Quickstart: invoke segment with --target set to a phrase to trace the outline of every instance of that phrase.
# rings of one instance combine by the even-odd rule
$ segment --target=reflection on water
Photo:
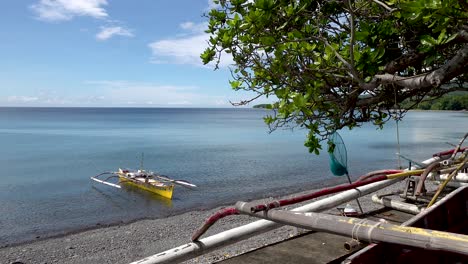
[[[121,203],[121,201],[123,197],[117,197],[116,195],[107,193],[103,190],[101,189],[105,187],[103,186],[91,186],[92,190],[97,192],[102,198],[102,199],[106,200],[109,204],[118,209],[123,209],[125,208],[124,204]],[[125,198],[123,199],[127,199],[129,198]]]
[[[142,189],[132,185],[128,184],[122,184],[122,190],[126,191],[127,192],[132,196],[137,195],[141,197],[145,203],[149,206],[154,202],[155,202],[168,208],[172,208],[172,200],[156,194]],[[177,187],[176,186],[174,192],[176,192]]]

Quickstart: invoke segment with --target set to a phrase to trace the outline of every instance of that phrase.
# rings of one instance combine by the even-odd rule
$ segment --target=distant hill
[[[419,103],[414,109],[429,110],[468,110],[468,92],[456,92],[454,93],[447,94],[439,98],[432,100]],[[410,103],[404,101],[403,106],[407,107],[411,105]]]
[[[270,105],[271,104],[257,104],[259,105],[254,105],[253,108],[257,108],[268,109]]]

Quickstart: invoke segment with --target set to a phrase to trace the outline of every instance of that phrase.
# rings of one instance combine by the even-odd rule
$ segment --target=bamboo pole
[[[464,182],[468,182],[468,173],[460,173],[460,172],[455,175],[452,180],[455,181]],[[439,177],[440,181],[448,180],[447,179],[450,174],[441,174]]]
[[[448,159],[453,160],[454,160],[455,156],[456,156],[457,152],[459,152],[464,141],[468,136],[468,131],[459,142],[453,152],[450,158]]]
[[[272,210],[264,212],[251,213],[249,204],[243,202],[237,202],[236,207],[241,213],[264,219],[270,220],[281,224],[294,226],[320,232],[324,232],[351,237],[357,241],[362,240],[372,243],[379,242],[384,242],[415,247],[431,250],[439,250],[468,255],[468,236],[464,235],[412,227],[399,226],[383,222],[377,222],[372,220],[353,218],[310,212],[306,213],[298,212],[290,212],[282,210]]]
[[[327,188],[322,189],[308,194],[300,195],[295,197],[284,199],[279,200],[271,201],[265,204],[259,204],[256,202],[252,202],[252,212],[256,212],[260,211],[267,210],[288,205],[296,204],[300,202],[306,201],[326,195],[336,193],[342,191],[348,190],[352,188],[356,189],[356,188],[367,185],[374,182],[377,182],[388,179],[392,179],[405,177],[413,175],[417,175],[421,174],[424,170],[413,170],[411,171],[406,171],[389,175],[383,175],[377,176],[349,184],[338,185],[333,187]],[[199,236],[198,236],[192,240],[196,240]]]
[[[447,186],[454,188],[458,188],[466,186],[468,186],[468,182],[461,182],[451,181],[447,183]],[[440,184],[441,184],[441,182],[437,182]]]
[[[105,181],[99,179],[94,177],[89,177],[93,180],[100,183],[111,186],[117,188],[121,188],[121,186],[116,184],[115,184]]]
[[[374,194],[372,197],[372,201],[379,204],[383,205],[386,207],[392,208],[401,211],[416,215],[420,213],[421,212],[421,208],[413,204],[411,204],[392,199],[385,197],[378,197],[380,196]]]
[[[433,197],[429,204],[428,204],[427,208],[431,207],[436,201],[438,197],[447,184],[458,172],[458,171],[462,169],[464,165],[468,163],[468,155],[467,155],[460,165],[450,174],[447,178],[439,187],[436,193]],[[468,133],[467,134],[468,136]]]

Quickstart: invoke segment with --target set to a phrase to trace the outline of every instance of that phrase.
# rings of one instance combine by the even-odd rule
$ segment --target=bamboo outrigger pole
[[[107,185],[117,188],[119,188],[120,190],[121,186],[120,185],[111,183],[103,180],[97,179],[99,178],[91,177],[91,179],[97,182]]]
[[[442,250],[450,252],[468,255],[468,236],[464,235],[412,227],[402,226],[395,225],[383,222],[378,222],[366,219],[353,218],[310,212],[306,213],[296,212],[290,212],[283,210],[271,210],[252,214],[250,204],[243,202],[237,202],[236,207],[241,213],[268,220],[285,225],[290,225],[311,230],[318,231],[347,236],[349,236],[356,240],[363,240],[370,243],[377,242],[385,242],[433,250]]]

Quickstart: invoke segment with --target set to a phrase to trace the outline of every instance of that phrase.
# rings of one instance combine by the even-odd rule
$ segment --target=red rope
[[[387,175],[399,173],[404,172],[401,170],[376,170],[378,171],[373,171],[368,173],[364,175],[359,177],[356,181],[357,182],[370,178],[376,176]]]
[[[239,214],[239,212],[236,208],[230,207],[229,208],[225,208],[220,210],[213,215],[209,217],[201,227],[194,233],[192,237],[192,241],[196,241],[202,235],[215,223],[220,219],[230,215],[234,215]]]
[[[454,154],[452,153],[456,150],[455,149],[451,149],[451,150],[444,151],[434,154],[433,153],[433,157],[437,157],[449,155]],[[458,152],[463,152],[468,149],[468,147],[463,147],[458,150]]]
[[[360,180],[355,182],[351,184],[344,184],[329,188],[326,188],[312,193],[299,196],[287,199],[276,201],[271,202],[267,204],[256,205],[251,207],[251,212],[253,213],[270,209],[284,206],[294,204],[327,195],[355,188],[369,184],[387,179],[387,175],[380,175],[381,171],[379,173],[375,172],[375,175],[371,173],[366,175],[372,176],[369,178]],[[195,241],[205,233],[208,229],[210,227],[220,219],[230,215],[235,215],[240,213],[236,208],[230,207],[221,210],[216,213],[208,218],[200,228],[194,233],[192,237],[192,241]],[[388,175],[395,173],[402,172],[399,170],[388,170]]]
[[[372,183],[388,179],[386,175],[382,175],[350,184],[344,184],[329,188],[326,188],[313,193],[303,195],[295,197],[289,199],[285,199],[268,203],[268,204],[257,205],[251,207],[251,212],[253,213],[270,209],[280,207],[297,203],[309,200],[320,197],[326,195],[348,190],[351,189]]]
[[[252,212],[256,212],[270,209],[293,204],[309,200],[323,196],[355,188],[372,183],[388,179],[386,176],[376,172],[375,174],[371,173],[360,177],[359,180],[351,184],[345,184],[323,189],[313,193],[287,199],[271,202],[267,204],[253,206],[251,209]],[[192,241],[195,241],[208,230],[207,229],[220,219],[230,215],[235,215],[240,213],[236,208],[230,207],[221,210],[209,217],[201,227],[196,231],[192,237]],[[456,149],[452,149],[434,154],[433,157],[453,154]],[[468,147],[459,148],[459,152],[465,151]],[[390,169],[387,174],[393,174]],[[392,171],[395,173],[402,172],[400,171]]]
[[[346,184],[340,185],[330,188],[323,189],[310,194],[308,194],[288,199],[272,202],[266,205],[265,204],[252,207],[252,212],[256,212],[264,210],[297,203],[319,197],[325,195],[347,190],[375,182],[387,179],[385,175],[383,176],[378,176],[351,184]],[[199,229],[194,233],[192,237],[192,241],[196,241],[214,224],[220,219],[230,215],[235,215],[240,213],[236,208],[230,207],[221,210],[217,212],[213,215],[209,217]]]

